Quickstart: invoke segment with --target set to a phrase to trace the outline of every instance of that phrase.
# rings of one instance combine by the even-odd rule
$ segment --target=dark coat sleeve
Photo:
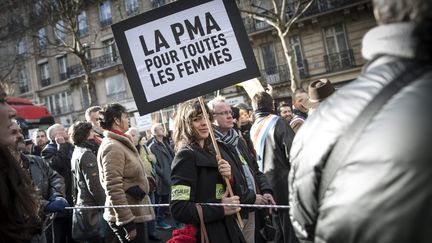
[[[239,142],[240,151],[245,158],[247,162],[249,167],[251,170],[253,175],[260,194],[263,194],[268,193],[272,194],[272,189],[268,180],[266,176],[259,169],[259,167],[256,160],[245,141],[240,139]]]
[[[89,191],[93,197],[96,201],[98,205],[105,205],[105,193],[102,187],[99,179],[99,175],[97,163],[97,158],[91,151],[86,151],[82,156],[80,162],[81,162],[80,166],[83,177],[84,175],[85,182]]]
[[[34,159],[38,164],[39,168],[41,168],[42,173],[44,173],[48,181],[48,193],[47,198],[42,198],[41,202],[43,207],[44,207],[49,203],[48,199],[51,197],[65,197],[65,184],[64,179],[61,175],[51,168],[45,160],[40,157],[36,156],[34,156],[30,159]]]
[[[171,200],[170,207],[174,219],[184,223],[199,224],[200,222],[196,207],[195,205],[196,195],[195,196],[198,180],[198,169],[195,163],[195,157],[192,150],[181,150],[174,158],[171,176],[173,187],[181,185],[190,187],[190,191],[189,200]],[[224,219],[224,211],[223,207],[211,206],[203,206],[204,221],[207,223]]]
[[[275,134],[275,140],[276,144],[280,145],[280,151],[285,157],[287,164],[288,169],[290,167],[289,160],[289,156],[291,148],[292,143],[295,135],[295,133],[293,130],[285,120],[281,119],[279,119],[277,123]]]
[[[256,199],[256,195],[254,191],[248,188],[247,182],[243,170],[242,163],[239,158],[236,150],[233,146],[229,145],[224,145],[219,142],[219,147],[221,152],[222,158],[226,160],[230,163],[232,176],[234,176],[236,182],[232,185],[233,193],[240,197],[240,203],[245,204],[254,204]]]
[[[73,146],[69,143],[62,143],[64,144],[60,144],[59,149],[55,150],[47,148],[43,150],[42,150],[41,154],[44,159],[48,162],[52,169],[53,169],[63,175],[64,173],[69,172],[70,168],[70,160],[69,153]]]
[[[165,180],[164,182],[168,184],[169,181],[167,180],[164,172],[161,166],[162,161],[159,160],[162,158],[161,152],[158,150],[157,146],[158,146],[154,140],[149,146],[150,151],[153,153],[156,159],[156,162],[154,167],[156,172],[157,176],[163,180]]]

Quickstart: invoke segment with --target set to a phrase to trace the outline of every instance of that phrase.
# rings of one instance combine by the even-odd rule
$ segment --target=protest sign
[[[252,49],[235,1],[231,0],[180,0],[112,25],[113,32],[126,73],[139,111],[141,115],[217,90],[260,75]]]

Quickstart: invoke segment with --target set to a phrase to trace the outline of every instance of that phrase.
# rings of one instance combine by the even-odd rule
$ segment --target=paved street
[[[173,228],[169,230],[165,230],[157,229],[156,234],[158,236],[163,240],[159,242],[165,242],[172,237],[171,236],[171,235]],[[166,221],[168,223],[171,225],[174,225],[174,223],[171,217],[169,216],[167,216]],[[158,242],[159,241],[149,241],[152,243]]]

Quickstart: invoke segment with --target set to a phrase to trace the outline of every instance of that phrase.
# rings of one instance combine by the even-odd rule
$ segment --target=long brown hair
[[[40,228],[39,213],[40,199],[38,198],[36,189],[33,185],[28,174],[21,168],[19,163],[10,153],[6,147],[0,145],[0,208],[2,215],[0,218],[0,242],[19,242],[29,240],[34,234],[39,233]]]
[[[197,133],[193,128],[192,123],[193,119],[203,113],[198,99],[192,99],[181,104],[177,110],[175,120],[176,128],[174,132],[173,138],[175,145],[175,150],[177,151],[184,146],[189,145],[196,142]],[[205,140],[204,147],[208,147],[211,143],[210,137]],[[209,116],[210,121],[212,121],[212,116],[207,106],[206,105],[206,109]],[[213,129],[210,126],[209,129]]]

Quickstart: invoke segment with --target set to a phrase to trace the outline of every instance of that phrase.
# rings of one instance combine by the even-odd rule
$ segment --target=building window
[[[326,51],[327,55],[324,56],[327,71],[334,71],[346,69],[355,66],[352,51],[353,50],[349,50],[345,32],[344,27],[341,23],[337,25],[333,26],[323,29],[323,35],[324,35]]]
[[[81,37],[87,35],[88,31],[87,18],[86,13],[87,12],[83,11],[79,14],[78,19],[78,26],[79,36]]]
[[[82,106],[83,108],[91,106],[90,105],[90,96],[89,92],[88,87],[87,85],[83,85],[80,90],[81,96],[81,100]]]
[[[126,90],[124,81],[122,73],[105,79],[105,83],[107,95],[107,100],[110,101],[114,101],[123,100],[126,96]]]
[[[111,25],[112,21],[112,18],[110,4],[110,0],[106,0],[100,4],[100,22],[102,27],[106,26]]]
[[[92,58],[91,51],[92,50],[89,49],[85,50],[85,55],[86,59],[90,61],[91,64],[92,59],[91,61]]]
[[[51,84],[49,71],[48,62],[40,64],[39,63],[39,67],[41,83],[42,87],[43,87],[47,86]]]
[[[17,55],[22,56],[26,53],[26,48],[24,39],[21,39],[17,44]]]
[[[73,107],[71,95],[70,91],[66,91],[53,95],[47,97],[48,102],[48,108],[53,115],[61,115],[67,113],[73,112]]]
[[[110,39],[103,41],[103,45],[104,57],[105,61],[107,61],[112,62],[116,60],[116,51],[114,41],[114,39],[110,38],[112,39]]]
[[[336,7],[338,3],[337,4],[337,0],[318,0],[318,7],[321,12],[324,11],[326,11],[332,9]]]
[[[277,60],[276,56],[275,47],[273,43],[268,43],[270,44],[265,44],[261,46],[262,62],[264,65],[264,69],[262,73],[264,77],[266,82],[270,84],[275,83],[279,83],[280,81],[278,71]]]
[[[47,45],[46,35],[45,28],[40,28],[42,29],[39,29],[37,33],[38,39],[38,45],[40,50],[45,50]]]
[[[56,40],[65,42],[66,35],[65,31],[64,22],[63,20],[60,20],[56,23],[54,31],[56,38]]]
[[[153,0],[152,2],[153,8],[155,8],[165,5],[165,0]]]
[[[269,25],[267,22],[258,20],[255,20],[255,28],[258,30],[267,28]]]
[[[25,93],[29,91],[27,75],[24,69],[19,72],[19,89],[21,94]]]
[[[343,25],[339,24],[334,26],[327,28],[324,29],[324,34],[325,38],[326,48],[328,54],[342,52],[342,51],[346,51],[348,49],[346,37]]]
[[[303,79],[307,77],[308,76],[307,65],[306,60],[304,60],[302,50],[300,38],[299,36],[294,36],[290,38],[291,45],[294,55],[298,71],[300,78]]]
[[[64,80],[68,78],[67,75],[67,57],[65,56],[64,56],[57,58],[57,59],[59,71],[60,80]]]
[[[139,5],[138,0],[125,0],[126,10],[128,15],[134,15],[139,13]]]

